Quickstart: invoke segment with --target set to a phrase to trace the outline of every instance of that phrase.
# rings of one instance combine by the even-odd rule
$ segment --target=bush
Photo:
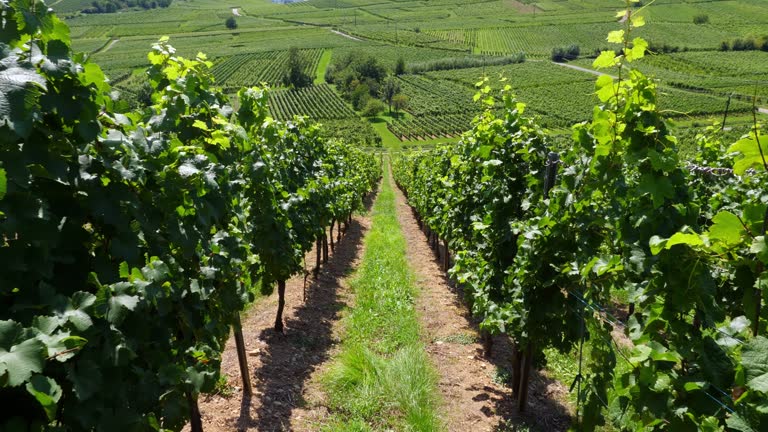
[[[705,14],[701,14],[694,16],[693,21],[694,24],[700,25],[709,23],[709,16]]]
[[[557,62],[561,62],[578,59],[580,52],[580,46],[573,44],[567,47],[557,47],[553,48],[551,56],[551,60]]]
[[[237,28],[238,26],[236,19],[234,17],[230,17],[226,19],[225,24],[226,28],[233,30]]]

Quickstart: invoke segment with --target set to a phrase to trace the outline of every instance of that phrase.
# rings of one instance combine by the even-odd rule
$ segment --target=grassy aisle
[[[396,215],[395,198],[390,178],[386,174],[379,197],[372,210],[372,227],[365,240],[365,255],[352,283],[356,299],[356,305],[345,318],[341,352],[323,379],[328,394],[332,416],[324,431],[365,431],[388,430],[431,431],[444,429],[437,415],[438,399],[437,378],[419,336],[419,327],[414,306],[414,298],[417,294],[412,271],[406,258],[406,243]]]

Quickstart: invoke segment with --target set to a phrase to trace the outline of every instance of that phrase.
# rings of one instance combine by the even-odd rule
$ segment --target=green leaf
[[[30,380],[26,386],[27,391],[36,398],[45,411],[50,421],[53,421],[56,417],[56,413],[57,403],[60,399],[62,395],[62,390],[55,380],[42,375],[36,374]]]
[[[8,386],[13,387],[21,385],[35,373],[41,372],[45,364],[46,354],[46,348],[44,344],[26,331],[23,330],[20,324],[10,321],[0,321],[0,386],[5,382]]]
[[[0,168],[0,200],[2,200],[6,194],[7,192],[7,181],[6,172],[4,169]]]
[[[739,219],[735,214],[727,211],[723,211],[712,217],[713,224],[710,228],[708,235],[711,241],[712,240],[720,241],[728,245],[736,245],[741,242],[742,236],[745,232],[744,228]]]
[[[646,361],[650,356],[653,350],[652,348],[646,345],[638,345],[633,350],[628,360],[632,363],[640,363]]]
[[[109,300],[109,312],[106,319],[115,324],[119,324],[124,319],[127,312],[135,309],[139,301],[139,297],[123,294],[113,296]]]
[[[750,137],[739,140],[728,148],[728,153],[737,153],[741,155],[736,158],[733,168],[736,175],[743,175],[749,169],[765,169],[764,158],[768,158],[768,140],[761,136],[759,147],[755,136],[751,135]]]
[[[624,30],[617,30],[609,32],[607,39],[608,43],[613,43],[622,44],[624,40]]]
[[[657,236],[653,236],[650,241],[649,244],[652,254],[657,255],[662,250],[669,249],[673,246],[682,244],[687,245],[692,247],[696,246],[703,245],[703,241],[699,235],[695,233],[687,233],[679,232],[676,233],[668,239],[662,239]]]
[[[744,369],[748,387],[752,389],[768,394],[768,339],[762,336],[758,336],[745,344],[742,349],[742,365]]]
[[[593,67],[597,69],[601,69],[613,67],[618,64],[618,60],[615,55],[614,51],[607,50],[602,52],[595,60],[593,63]]]
[[[705,337],[701,343],[701,347],[699,351],[700,356],[699,360],[701,368],[701,372],[708,381],[721,388],[729,388],[733,382],[734,376],[733,365],[730,359],[724,350],[710,337]]]
[[[737,413],[732,413],[731,416],[726,419],[726,425],[732,430],[740,432],[759,432],[751,426],[747,420]]]
[[[30,65],[16,63],[17,57],[13,55],[4,60],[0,70],[0,124],[6,123],[19,137],[27,137],[31,130],[33,118],[33,111],[37,108],[39,95],[46,87],[46,80]],[[3,70],[4,65],[10,65]]]

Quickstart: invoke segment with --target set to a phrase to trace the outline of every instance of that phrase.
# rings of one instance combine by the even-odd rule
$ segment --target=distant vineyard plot
[[[225,87],[233,89],[265,83],[273,86],[280,85],[287,70],[289,57],[288,51],[272,51],[266,52],[240,54],[229,57],[217,64],[212,71],[217,83]],[[322,49],[301,50],[300,54],[304,59],[304,71],[307,75],[314,76],[323,51]]]
[[[287,120],[296,115],[305,115],[315,119],[339,119],[356,118],[356,113],[326,84],[321,84],[304,88],[280,90],[273,91],[270,95],[270,110],[273,116],[280,120]]]

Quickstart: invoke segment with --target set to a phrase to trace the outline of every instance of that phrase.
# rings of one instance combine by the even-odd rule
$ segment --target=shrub
[[[234,17],[230,17],[226,19],[225,24],[226,28],[233,30],[237,28],[238,26],[236,19]]]
[[[705,14],[701,14],[694,16],[693,21],[694,24],[700,25],[709,23],[709,16]]]

